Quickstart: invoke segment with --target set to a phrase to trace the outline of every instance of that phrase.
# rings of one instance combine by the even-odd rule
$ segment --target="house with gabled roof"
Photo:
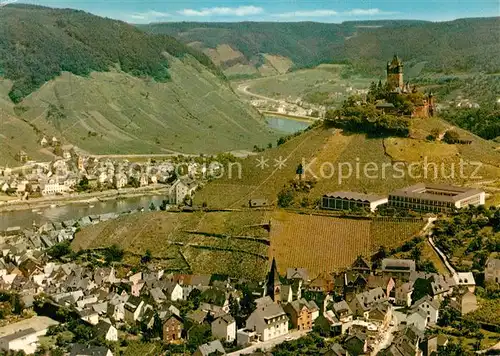
[[[224,342],[233,342],[236,338],[236,334],[237,328],[235,319],[229,314],[225,313],[217,317],[211,324],[212,335],[218,339],[224,340]]]
[[[357,294],[349,304],[354,316],[361,316],[367,319],[369,311],[378,303],[384,303],[388,302],[387,294],[379,287],[374,289],[370,290]]]
[[[182,340],[183,325],[183,321],[181,317],[177,315],[172,313],[168,313],[164,319],[162,329],[163,335],[162,340],[167,343],[172,343],[177,342]]]
[[[246,321],[246,330],[252,331],[256,333],[260,341],[267,341],[280,336],[286,335],[288,332],[288,318],[285,312],[281,306],[273,301],[269,296],[260,298],[256,303],[256,308],[248,318]]]
[[[420,299],[415,302],[412,307],[412,310],[418,309],[424,312],[426,316],[427,321],[429,325],[435,325],[439,319],[439,315],[440,301],[431,298],[430,296],[426,295]]]
[[[473,293],[474,293],[476,284],[475,281],[474,276],[472,272],[457,272],[452,275],[452,278],[454,283],[454,287],[458,289],[459,290],[467,290]]]
[[[111,341],[114,342],[118,341],[118,332],[116,328],[108,321],[102,320],[100,320],[95,327],[96,335],[98,337],[100,337],[107,341]]]
[[[487,261],[485,266],[484,275],[485,282],[490,283],[500,283],[500,259],[498,258],[494,258],[490,257]]]
[[[221,340],[215,340],[208,343],[200,345],[196,351],[194,352],[193,356],[200,356],[219,355],[226,355],[226,353],[220,341]]]
[[[382,260],[381,271],[384,276],[389,276],[398,279],[408,280],[412,272],[416,271],[416,265],[414,260],[404,259],[398,259],[386,258]]]
[[[319,316],[319,309],[314,301],[308,301],[303,298],[302,299],[293,301],[284,305],[283,309],[287,314],[294,328],[301,330],[311,330],[315,319]]]
[[[309,274],[307,269],[305,268],[287,268],[286,273],[286,279],[289,280],[293,280],[298,279],[302,280],[303,284],[309,282]]]
[[[341,301],[333,304],[333,310],[339,321],[343,322],[344,323],[349,322],[353,320],[353,313],[349,306],[345,300]]]
[[[361,255],[359,255],[353,263],[350,268],[351,271],[353,271],[364,274],[370,274],[371,272],[371,263]]]

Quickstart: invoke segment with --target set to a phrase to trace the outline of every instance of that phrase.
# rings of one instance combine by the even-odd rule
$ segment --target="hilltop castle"
[[[416,86],[404,81],[403,63],[397,55],[394,55],[392,61],[387,63],[387,88],[391,94],[399,94],[406,95],[418,93],[418,90]],[[426,117],[433,116],[435,111],[435,106],[433,94],[430,93],[423,96],[421,103],[418,103],[412,113],[411,117]]]

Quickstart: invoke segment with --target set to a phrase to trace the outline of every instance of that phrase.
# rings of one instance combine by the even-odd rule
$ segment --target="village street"
[[[304,336],[312,330],[304,330],[298,331],[291,332],[285,335],[269,340],[265,342],[260,342],[241,350],[233,352],[228,354],[228,356],[236,356],[249,354],[259,349],[264,350],[268,350],[273,348],[273,347],[286,341],[294,340]]]

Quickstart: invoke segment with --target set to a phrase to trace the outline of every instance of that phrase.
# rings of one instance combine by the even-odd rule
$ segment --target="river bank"
[[[77,193],[61,196],[50,196],[25,200],[13,200],[0,203],[0,213],[25,210],[30,210],[46,208],[54,205],[59,206],[63,206],[69,204],[77,204],[99,202],[145,196],[150,196],[168,194],[169,187],[164,185],[151,185],[146,187],[134,188],[116,189],[87,193]]]

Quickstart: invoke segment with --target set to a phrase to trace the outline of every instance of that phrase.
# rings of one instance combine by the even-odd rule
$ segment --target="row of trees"
[[[395,136],[406,137],[410,134],[411,123],[408,118],[384,113],[376,108],[374,104],[368,103],[357,103],[350,100],[346,101],[341,109],[327,111],[325,118],[325,123],[331,126],[343,129],[350,132],[356,132],[365,133],[376,136]]]
[[[435,224],[434,231],[434,240],[440,249],[450,257],[455,257],[472,261],[472,268],[481,271],[483,268],[490,253],[495,252],[500,252],[500,237],[498,233],[500,230],[500,209],[493,207],[487,209],[482,206],[462,209],[452,214],[450,218],[437,220]],[[460,264],[457,268],[461,269]]]

